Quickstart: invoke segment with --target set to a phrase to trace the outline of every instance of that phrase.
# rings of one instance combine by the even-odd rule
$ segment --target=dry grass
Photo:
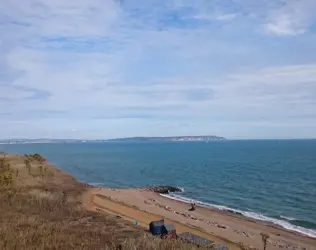
[[[158,238],[154,238],[153,236],[145,235],[141,236],[143,237],[133,238],[129,238],[124,241],[121,245],[121,249],[138,250],[146,249],[151,250],[181,249],[182,250],[203,249],[205,248],[198,248],[195,246],[191,244],[187,244],[182,241],[178,240],[162,240]]]
[[[49,165],[39,155],[33,156],[11,156],[0,154],[0,249],[107,249],[125,249],[129,250],[158,249],[197,249],[197,248],[179,241],[163,240],[153,237],[145,232],[135,228],[130,223],[111,215],[94,213],[83,210],[81,204],[81,194],[85,191],[86,186],[77,182],[74,178]]]

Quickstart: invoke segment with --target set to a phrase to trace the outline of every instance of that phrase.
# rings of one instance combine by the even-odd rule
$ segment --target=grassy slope
[[[71,176],[50,165],[38,156],[6,155],[0,152],[0,249],[125,249],[197,249],[193,246],[177,241],[162,240],[154,238],[147,233],[133,227],[130,223],[109,214],[101,214],[85,211],[81,205],[81,196],[87,186],[78,182]]]

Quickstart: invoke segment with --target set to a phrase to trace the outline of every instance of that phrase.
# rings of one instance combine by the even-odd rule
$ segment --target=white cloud
[[[234,19],[238,16],[237,15],[236,13],[232,13],[228,14],[224,14],[216,16],[216,19],[222,21],[229,21]]]
[[[298,27],[293,24],[291,16],[286,15],[282,17],[278,17],[278,19],[276,22],[272,23],[267,23],[265,27],[267,31],[268,32],[277,35],[299,35],[304,33],[305,31],[305,29],[301,27]]]
[[[264,26],[267,32],[272,34],[279,35],[299,35],[305,33],[316,20],[316,11],[315,13],[316,5],[316,1],[312,0],[302,0],[298,1],[294,0],[288,0],[282,4],[279,8],[274,8],[270,10],[268,15],[266,24]]]
[[[235,19],[238,15],[237,13],[230,13],[226,14],[221,14],[205,15],[198,15],[194,16],[194,19],[202,20],[213,21],[215,20],[220,21],[230,21]]]

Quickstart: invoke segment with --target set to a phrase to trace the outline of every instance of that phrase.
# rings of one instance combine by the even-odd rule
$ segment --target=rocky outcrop
[[[156,187],[152,187],[148,188],[148,190],[158,193],[162,194],[166,194],[178,192],[182,192],[182,189],[178,188],[179,187],[165,186],[154,186]]]
[[[46,159],[40,155],[36,153],[37,154],[32,154],[26,155],[24,156],[31,160],[38,161],[39,163],[43,163],[46,162]]]

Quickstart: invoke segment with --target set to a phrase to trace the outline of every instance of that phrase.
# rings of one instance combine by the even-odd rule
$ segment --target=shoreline
[[[255,249],[261,249],[262,245],[260,233],[267,233],[271,237],[268,241],[268,249],[274,250],[281,249],[291,249],[295,250],[312,249],[316,249],[316,239],[291,230],[287,229],[275,224],[247,217],[242,214],[237,214],[228,210],[222,210],[212,207],[206,207],[196,204],[196,211],[188,212],[189,204],[182,201],[173,199],[163,194],[148,190],[148,188],[117,189],[100,187],[93,187],[88,190],[88,195],[93,202],[94,208],[109,209],[113,213],[118,214],[133,220],[135,216],[139,219],[143,217],[150,216],[157,218],[161,217],[178,225],[188,225],[187,229],[195,230],[200,233],[207,235],[216,242],[225,243],[230,245],[230,249],[240,249],[240,244]],[[142,216],[136,215],[138,211],[144,213]],[[126,211],[127,207],[133,210]],[[143,223],[148,229],[148,224]]]
[[[191,198],[183,197],[181,195],[177,196],[171,196],[174,194],[182,194],[179,192],[174,193],[166,194],[159,194],[166,198],[185,203],[187,204],[194,203],[198,206],[216,211],[221,212],[228,215],[235,216],[242,218],[246,220],[257,222],[261,222],[272,227],[289,231],[304,237],[316,239],[316,229],[307,228],[293,224],[287,221],[271,217],[266,216],[256,212],[250,212],[256,215],[252,216],[246,216],[247,211],[244,211],[237,209],[230,208],[223,205],[217,205],[199,201]],[[277,223],[272,220],[283,222],[290,225],[292,228],[297,227],[299,230],[288,228]],[[304,230],[311,231],[311,233],[307,233],[301,232]],[[262,219],[258,218],[261,215]],[[221,208],[218,207],[223,207]]]
[[[133,223],[137,221],[140,229],[148,232],[148,226],[151,221],[164,219],[167,224],[172,224],[176,227],[177,233],[190,232],[201,237],[208,239],[218,244],[224,244],[228,246],[230,250],[239,250],[242,248],[237,244],[224,237],[218,236],[205,231],[198,227],[175,220],[171,219],[167,216],[162,216],[158,214],[151,211],[147,211],[140,208],[138,206],[129,204],[123,201],[116,200],[114,197],[103,195],[102,191],[108,190],[105,188],[93,187],[88,190],[88,192],[84,195],[83,199],[85,206],[88,210],[106,213],[110,213],[118,216]],[[153,192],[151,193],[154,195],[160,196]]]
[[[98,185],[102,183],[92,183],[88,185],[90,185],[95,188],[95,187],[100,188],[120,190],[137,190],[150,191],[163,197],[169,199],[182,203],[189,204],[193,203],[197,206],[212,210],[216,212],[223,213],[229,216],[236,216],[242,219],[254,222],[258,222],[263,223],[268,226],[282,230],[288,231],[303,237],[311,238],[312,239],[316,239],[316,229],[308,228],[290,223],[289,221],[278,218],[271,217],[261,214],[258,212],[243,211],[243,210],[227,207],[224,205],[218,205],[200,201],[193,198],[185,197],[180,194],[184,192],[184,188],[180,187],[164,186],[151,186],[147,187],[125,188],[111,188]],[[281,223],[288,224],[291,228],[282,225],[273,221],[283,222]],[[159,188],[163,188],[162,192],[154,190]],[[253,215],[247,215],[247,213],[255,214]],[[310,232],[301,232],[305,230]],[[164,192],[168,190],[170,192]],[[298,228],[296,230],[292,228]],[[166,190],[163,189],[166,188]]]

